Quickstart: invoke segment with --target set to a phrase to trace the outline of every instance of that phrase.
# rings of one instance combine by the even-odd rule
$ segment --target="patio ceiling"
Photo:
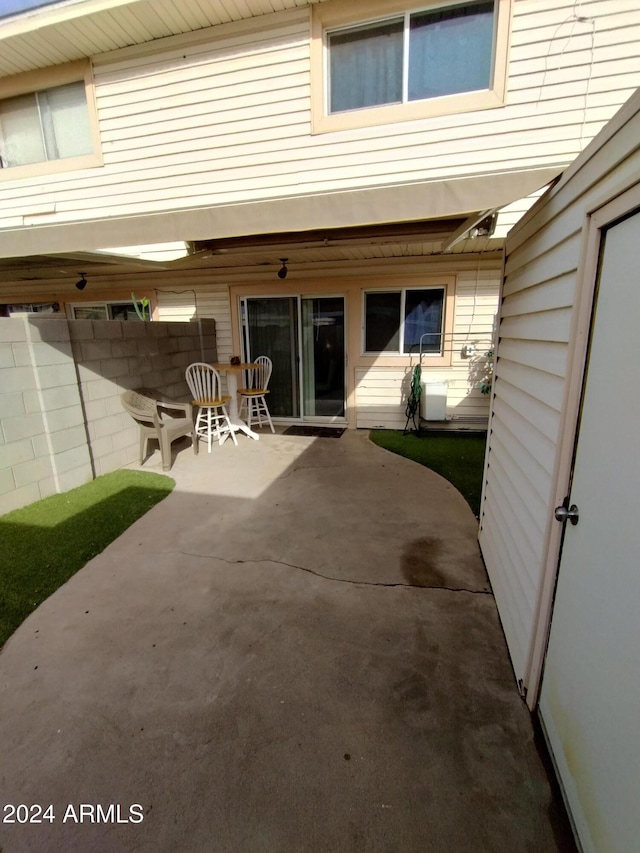
[[[309,5],[324,0],[182,0],[178,3],[173,0],[63,0],[46,7],[4,18],[0,22],[0,77],[94,56],[128,46],[231,22]]]
[[[25,282],[52,281],[76,277],[82,270],[90,276],[133,275],[140,272],[158,270],[197,270],[202,269],[238,271],[280,266],[280,259],[287,256],[289,268],[346,262],[426,256],[443,252],[461,229],[470,228],[482,216],[481,212],[469,216],[376,226],[268,234],[191,243],[192,253],[173,262],[158,262],[102,252],[69,252],[58,254],[42,254],[0,259],[0,285]],[[481,236],[455,243],[455,252],[479,252],[499,250],[503,241]]]

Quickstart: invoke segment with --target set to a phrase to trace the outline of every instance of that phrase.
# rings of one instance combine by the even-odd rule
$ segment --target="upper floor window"
[[[100,164],[97,141],[97,128],[89,63],[79,62],[0,81],[0,178],[10,179]]]
[[[1,166],[5,168],[90,154],[93,150],[84,82],[77,82],[0,101],[0,150]]]
[[[367,19],[357,18],[356,5],[345,0],[331,0],[314,6],[312,50],[312,103],[313,127],[316,132],[353,128],[498,106],[504,103],[510,11],[511,0],[427,0],[420,9],[406,9],[406,0],[371,0],[367,5]]]
[[[331,113],[380,105],[399,103],[490,88],[492,65],[494,30],[494,0],[483,0],[426,11],[406,12],[404,16],[328,32],[327,39],[329,70],[329,100]]]

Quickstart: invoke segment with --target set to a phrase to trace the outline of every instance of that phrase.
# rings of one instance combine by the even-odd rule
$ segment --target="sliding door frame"
[[[335,424],[348,425],[349,399],[348,347],[349,337],[348,314],[348,292],[335,287],[335,282],[325,290],[315,287],[307,290],[303,287],[293,289],[289,286],[262,288],[258,288],[254,285],[238,285],[230,287],[230,297],[233,347],[234,351],[240,353],[242,358],[255,357],[260,353],[247,353],[245,343],[245,331],[243,327],[243,317],[242,304],[251,299],[289,298],[296,300],[298,356],[298,403],[299,417],[284,417],[274,418],[275,422],[284,423]],[[302,299],[323,299],[325,298],[341,298],[343,306],[344,327],[343,336],[344,356],[342,368],[343,372],[343,416],[304,416],[304,408],[302,322]]]

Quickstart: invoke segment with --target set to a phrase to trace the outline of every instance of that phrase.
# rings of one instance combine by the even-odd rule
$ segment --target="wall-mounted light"
[[[82,272],[80,272],[81,279],[77,282],[75,286],[78,290],[83,291],[87,284],[86,273]]]
[[[280,258],[282,265],[281,269],[279,270],[277,274],[280,279],[284,279],[287,277],[288,271],[286,264],[289,258]]]

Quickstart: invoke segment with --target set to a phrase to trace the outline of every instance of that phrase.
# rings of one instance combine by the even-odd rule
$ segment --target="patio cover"
[[[37,213],[21,217],[22,221],[0,233],[0,257],[14,257],[82,250],[91,251],[116,246],[185,240],[198,241],[261,234],[413,221],[457,216],[499,208],[529,195],[558,176],[564,167],[559,165],[539,169],[510,171],[424,182],[259,200],[186,209],[158,213],[43,224]]]

